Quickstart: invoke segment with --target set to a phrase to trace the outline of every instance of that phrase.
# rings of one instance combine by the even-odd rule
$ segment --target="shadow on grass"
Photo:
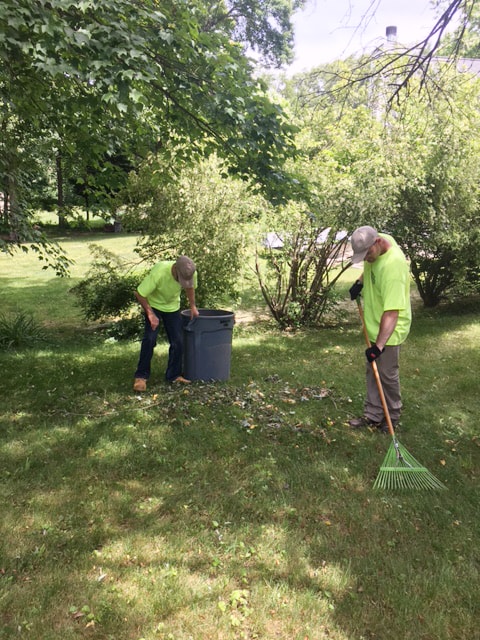
[[[69,604],[95,603],[107,637],[127,637],[161,617],[181,616],[191,597],[191,589],[166,571],[173,566],[183,578],[211,584],[211,592],[197,586],[196,608],[215,606],[227,587],[244,584],[253,592],[280,587],[290,600],[307,599],[316,615],[325,610],[324,624],[336,638],[383,638],[393,633],[409,639],[474,637],[477,615],[473,586],[477,570],[473,550],[478,540],[476,485],[479,453],[471,437],[474,415],[463,416],[466,439],[454,424],[438,421],[439,414],[456,416],[451,403],[429,407],[432,421],[416,431],[410,426],[404,432],[415,446],[415,456],[433,465],[451,489],[443,494],[378,495],[370,489],[390,441],[374,433],[353,433],[343,426],[354,395],[363,392],[363,366],[359,366],[359,330],[347,327],[343,332],[326,330],[291,336],[245,329],[234,340],[231,381],[217,384],[196,383],[181,390],[161,383],[166,347],[159,344],[150,392],[140,397],[129,390],[139,345],[85,344],[1,356],[3,371],[1,437],[3,504],[1,556],[4,607],[1,618],[7,633],[16,627],[28,601],[37,607],[32,619],[57,625],[59,638],[75,637],[67,612]],[[436,376],[439,397],[449,398],[445,371],[450,366],[440,361]],[[153,575],[160,588],[140,595]],[[423,412],[410,408],[410,415],[418,418]],[[145,610],[145,597],[156,612]],[[96,581],[105,572],[111,581]],[[427,603],[434,616],[424,616]]]

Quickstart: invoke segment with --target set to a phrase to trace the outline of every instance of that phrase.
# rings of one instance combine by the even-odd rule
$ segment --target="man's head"
[[[185,256],[179,256],[176,261],[174,265],[176,273],[176,278],[181,286],[184,288],[194,288],[194,282],[193,277],[196,270],[195,264],[189,257]]]
[[[351,237],[351,243],[353,251],[352,259],[352,263],[358,263],[364,260],[368,260],[368,255],[369,251],[377,242],[380,237],[376,229],[370,226],[361,226],[354,231]],[[377,255],[371,257],[375,259]]]

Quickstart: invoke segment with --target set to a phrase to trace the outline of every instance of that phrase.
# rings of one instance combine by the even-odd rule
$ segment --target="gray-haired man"
[[[176,261],[163,261],[156,264],[138,286],[135,296],[145,312],[145,328],[133,387],[135,391],[145,391],[151,370],[151,362],[158,335],[160,319],[162,320],[170,346],[165,377],[168,382],[189,383],[182,375],[183,346],[182,321],[180,310],[180,298],[181,288],[185,290],[189,304],[192,318],[197,317],[199,313],[195,303],[195,288],[197,284],[196,266],[188,256],[179,256]]]

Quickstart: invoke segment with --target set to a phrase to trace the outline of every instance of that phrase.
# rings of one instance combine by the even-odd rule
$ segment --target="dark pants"
[[[183,344],[183,326],[180,311],[172,312],[163,312],[156,309],[152,309],[158,318],[162,320],[170,347],[169,346],[168,362],[165,377],[167,381],[172,381],[182,374]],[[140,356],[135,375],[135,378],[149,379],[151,370],[151,362],[155,346],[156,346],[159,329],[153,330],[147,317],[145,315],[145,324],[144,335],[141,344]]]

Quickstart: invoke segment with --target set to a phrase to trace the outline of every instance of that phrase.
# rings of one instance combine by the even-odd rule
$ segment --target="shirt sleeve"
[[[156,281],[152,269],[145,277],[138,286],[137,290],[140,295],[146,298],[155,290],[156,286]]]

